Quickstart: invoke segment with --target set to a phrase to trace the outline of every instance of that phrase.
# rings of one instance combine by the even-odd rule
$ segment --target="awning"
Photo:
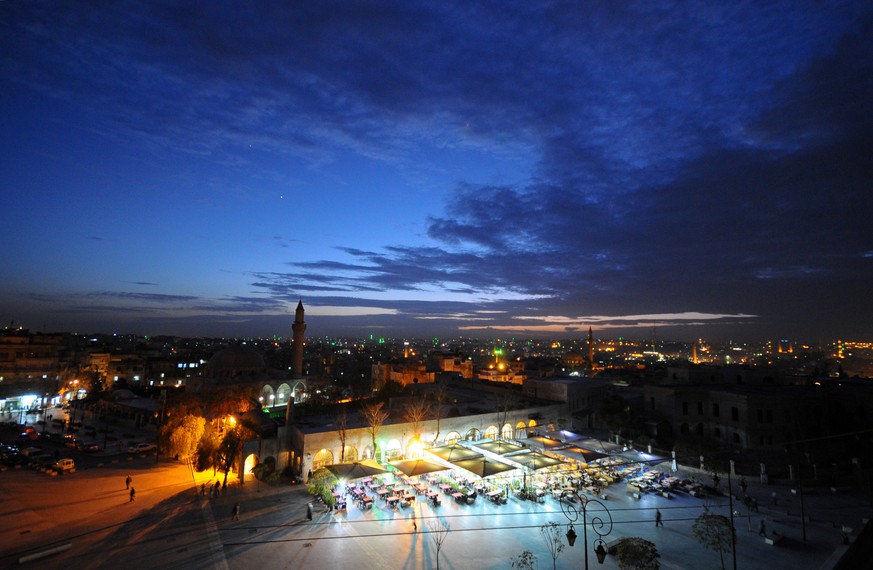
[[[506,455],[526,451],[526,447],[503,441],[491,441],[484,443],[479,443],[473,444],[473,447],[478,448],[497,455]]]
[[[586,463],[592,462],[607,456],[606,454],[583,448],[576,446],[570,446],[565,448],[553,450],[552,452],[574,460]]]
[[[460,460],[481,457],[483,455],[476,451],[456,443],[454,444],[425,449],[425,451],[436,456],[445,461],[454,462]]]
[[[377,463],[369,458],[359,462],[334,464],[323,467],[339,478],[354,479],[372,476],[389,472]]]
[[[412,459],[408,460],[401,460],[389,462],[389,464],[393,466],[408,476],[415,476],[438,471],[446,470],[450,468],[439,463],[425,459]]]
[[[567,445],[567,444],[557,440],[547,438],[540,436],[520,440],[522,443],[538,449],[550,450]]]
[[[481,456],[476,458],[454,461],[452,464],[484,478],[493,475],[517,468],[514,466]]]
[[[527,468],[534,470],[545,468],[563,463],[562,460],[544,455],[540,453],[530,453],[510,457],[511,460],[523,465]]]

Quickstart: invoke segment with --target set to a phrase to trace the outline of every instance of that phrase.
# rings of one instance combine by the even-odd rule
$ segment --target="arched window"
[[[345,462],[354,462],[358,460],[356,447],[346,445],[344,451],[342,461]]]
[[[445,439],[445,443],[450,445],[455,443],[461,439],[460,432],[454,431],[447,434]]]
[[[273,389],[270,385],[264,385],[262,389],[260,394],[259,401],[263,407],[268,407],[272,405],[275,398],[275,395]]]
[[[503,426],[502,431],[502,436],[504,440],[513,439],[513,435],[514,431],[511,424],[508,423]]]
[[[464,440],[471,441],[475,441],[481,438],[481,432],[475,428],[471,428],[467,433]]]
[[[298,403],[304,401],[306,398],[306,384],[302,381],[297,381],[291,389],[291,392],[295,402]]]
[[[276,395],[275,404],[278,405],[285,406],[291,396],[291,390],[290,386],[286,383],[281,383],[278,387],[276,391]]]
[[[250,474],[254,474],[254,469],[259,463],[259,457],[255,454],[251,454],[247,456],[244,462],[244,473]]]
[[[313,472],[326,465],[334,464],[334,460],[333,453],[326,449],[321,449],[315,456],[313,460]]]
[[[531,419],[528,424],[528,427],[536,427],[537,425],[537,424],[536,420],[532,419]]]
[[[391,460],[398,459],[402,454],[402,450],[400,441],[396,439],[392,439],[387,443],[386,448],[386,459]]]
[[[493,425],[488,427],[485,431],[484,437],[487,439],[497,439],[499,431],[497,427]]]

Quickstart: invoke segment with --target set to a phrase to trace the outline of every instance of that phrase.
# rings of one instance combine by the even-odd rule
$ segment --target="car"
[[[60,473],[68,471],[75,472],[75,463],[73,459],[69,458],[58,459],[53,465],[52,468]]]
[[[79,450],[86,452],[98,452],[101,448],[99,443],[91,441],[92,442],[84,442],[80,445]]]
[[[26,459],[24,456],[17,452],[0,452],[0,462],[6,465],[19,465],[25,463]]]
[[[141,453],[148,452],[156,450],[156,445],[151,443],[145,442],[138,443],[132,444],[128,447],[128,453]]]
[[[42,454],[31,458],[30,463],[35,466],[41,469],[53,466],[56,460],[53,455],[49,454]]]
[[[67,439],[65,443],[65,446],[70,449],[78,449],[81,445],[81,440],[70,438],[72,439]]]

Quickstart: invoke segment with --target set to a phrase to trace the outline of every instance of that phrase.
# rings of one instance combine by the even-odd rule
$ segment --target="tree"
[[[597,407],[597,417],[612,433],[632,437],[638,432],[639,418],[631,412],[630,404],[622,397],[615,395],[607,395],[600,400]]]
[[[216,461],[218,449],[219,438],[214,428],[211,424],[206,424],[202,435],[197,445],[195,463],[195,469],[200,472],[210,468],[215,470],[217,466]]]
[[[347,414],[345,405],[341,404],[336,419],[337,431],[341,445],[341,454],[340,461],[341,463],[345,462],[345,455],[347,436]]]
[[[710,550],[714,550],[719,553],[722,570],[725,570],[724,553],[731,550],[733,541],[733,535],[731,525],[729,519],[724,516],[705,512],[696,519],[692,526],[692,534],[703,547]]]
[[[437,554],[436,558],[437,566],[437,570],[439,570],[439,557],[442,545],[445,540],[446,539],[450,529],[449,525],[440,519],[427,523],[430,530],[429,534],[436,548]]]
[[[371,437],[373,454],[375,459],[376,454],[376,439],[381,428],[384,422],[389,416],[387,412],[382,410],[383,402],[375,402],[362,406],[360,410],[361,419],[367,426],[367,430]]]
[[[335,499],[333,495],[333,489],[338,481],[337,477],[327,469],[322,467],[315,471],[312,477],[307,480],[307,492],[311,495],[319,495],[327,506],[332,507]]]
[[[404,417],[405,421],[411,424],[414,438],[420,438],[421,432],[421,424],[426,419],[430,412],[430,407],[427,402],[418,398],[415,398],[407,403],[404,409]]]
[[[440,432],[440,422],[443,415],[443,403],[446,397],[445,385],[440,383],[435,385],[435,388],[432,393],[432,396],[435,402],[432,408],[436,422],[436,431],[433,442],[435,444],[439,440]]]
[[[529,550],[525,550],[520,555],[511,558],[511,568],[519,570],[537,570],[538,565],[536,556]]]
[[[508,390],[503,390],[497,397],[496,405],[497,415],[498,439],[502,439],[503,432],[503,428],[507,422],[508,413],[514,406],[516,402],[516,396]]]
[[[556,522],[552,521],[540,527],[540,531],[549,552],[553,560],[553,570],[556,570],[556,560],[563,550],[565,546],[562,533],[562,527]]]
[[[102,393],[110,389],[111,385],[108,382],[105,374],[101,374],[98,368],[92,365],[83,368],[79,375],[81,379],[81,385],[86,389],[85,399],[90,402],[98,400]]]
[[[226,487],[228,474],[232,469],[236,463],[241,451],[242,439],[239,428],[235,427],[227,431],[221,441],[217,449],[217,468],[224,473],[223,487]]]
[[[616,548],[616,561],[619,567],[623,570],[657,570],[660,568],[659,557],[660,556],[654,543],[638,537],[627,537],[620,540]]]
[[[161,450],[165,455],[182,457],[187,460],[195,454],[205,429],[205,421],[203,417],[191,414],[186,414],[181,416],[171,416],[162,427],[160,440]]]

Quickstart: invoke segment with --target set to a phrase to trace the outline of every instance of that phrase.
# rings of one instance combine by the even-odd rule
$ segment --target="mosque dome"
[[[266,368],[265,359],[255,350],[246,346],[236,345],[221,349],[212,356],[206,366],[206,376],[214,378],[235,378],[241,376],[254,376],[264,372]]]

